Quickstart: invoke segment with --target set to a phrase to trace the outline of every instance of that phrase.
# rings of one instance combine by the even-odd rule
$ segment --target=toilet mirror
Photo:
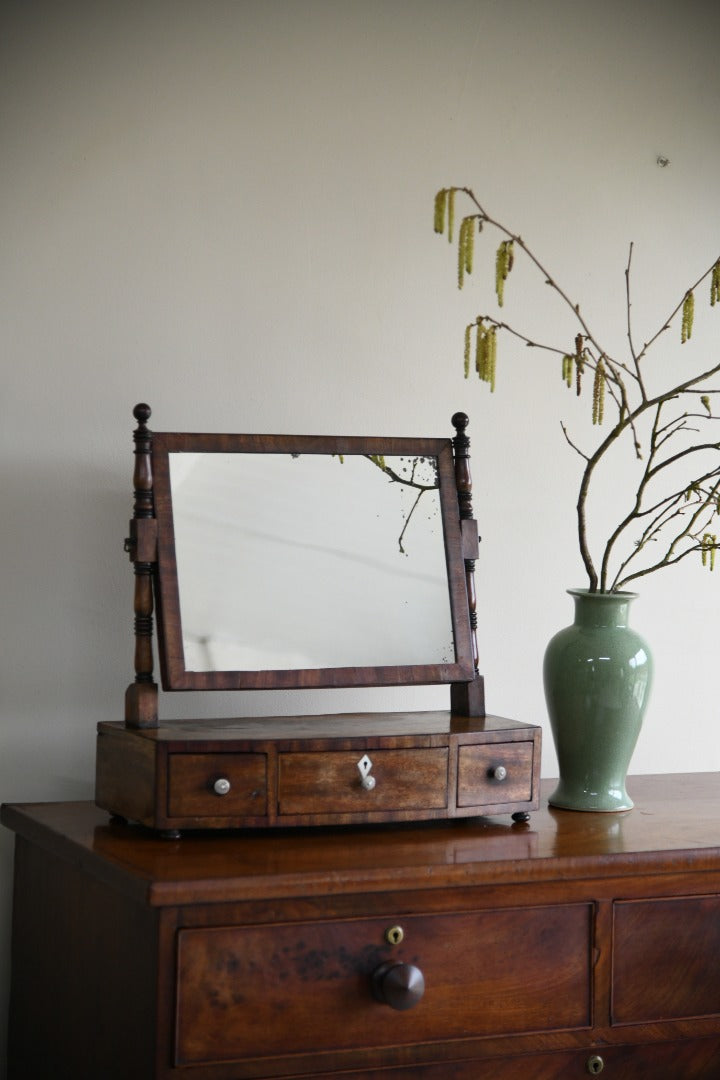
[[[163,687],[169,690],[234,690],[396,685],[461,682],[473,679],[474,667],[452,441],[444,439],[231,435],[152,433],[152,496],[157,529],[156,598],[160,665]]]

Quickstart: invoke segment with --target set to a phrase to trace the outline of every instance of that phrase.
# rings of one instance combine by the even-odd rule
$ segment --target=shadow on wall
[[[124,690],[133,669],[132,620],[132,570],[122,548],[133,500],[128,478],[72,461],[27,462],[3,476],[3,615],[5,630],[0,657],[0,802],[21,802],[94,799],[95,726],[99,720],[122,718]],[[9,987],[13,865],[13,835],[3,827],[0,840],[0,1047],[5,1043]]]
[[[123,690],[132,669],[132,570],[122,548],[132,503],[126,476],[118,477],[91,466],[56,461],[52,467],[29,466],[3,479],[4,555],[5,584],[3,606],[7,628],[0,660],[0,729],[3,733],[0,760],[0,798],[7,800],[9,788],[14,796],[54,798],[67,791],[63,777],[63,747],[67,744],[70,762],[77,751],[70,747],[75,733],[85,731],[91,744],[95,721],[121,716]],[[64,771],[74,778],[75,767]]]

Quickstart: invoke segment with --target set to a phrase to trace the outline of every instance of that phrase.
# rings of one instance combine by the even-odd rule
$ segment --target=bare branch
[[[720,543],[705,543],[703,539],[697,540],[698,535],[705,532],[718,509],[710,509],[708,503],[713,498],[717,501],[720,479],[711,490],[710,500],[703,500],[692,516],[688,525],[676,535],[663,556],[654,563],[632,574],[622,577],[622,571],[634,557],[635,551],[624,561],[613,583],[610,591],[617,591],[623,588],[630,582],[664,567],[674,565],[691,553],[720,549]],[[676,550],[681,541],[689,537],[696,542],[679,552]],[[707,510],[706,521],[698,526],[703,510]],[[680,517],[683,511],[676,511],[670,518]]]
[[[413,515],[423,495],[428,491],[436,490],[438,486],[437,478],[433,483],[423,483],[415,479],[419,459],[413,459],[410,475],[406,477],[388,465],[384,457],[366,454],[365,457],[375,466],[388,477],[391,483],[397,483],[403,486],[417,491],[417,495],[408,514],[398,539],[399,550],[403,554],[407,554],[403,545],[404,536]]]
[[[627,335],[629,344],[630,351],[633,361],[639,389],[643,398],[647,397],[640,370],[639,359],[634,346],[632,334],[631,319],[630,276],[633,249],[634,245],[631,242],[629,246],[628,260],[625,272],[626,286]]]
[[[682,298],[665,321],[656,332],[644,345],[637,357],[637,364],[641,361],[649,349],[660,336],[664,332],[669,329],[673,320],[682,309],[685,299],[688,293],[692,292],[710,276],[712,275],[714,268],[720,258],[720,255],[697,280],[697,281],[684,291]]]
[[[589,459],[588,455],[579,449],[570,438],[565,425],[561,420],[561,427],[566,440],[572,449],[581,457],[587,462]]]
[[[403,545],[403,540],[407,529],[410,523],[412,517],[423,495],[427,489],[420,489],[410,510],[405,521],[405,523],[398,538],[398,543],[399,549],[402,554],[405,554],[405,549]]]

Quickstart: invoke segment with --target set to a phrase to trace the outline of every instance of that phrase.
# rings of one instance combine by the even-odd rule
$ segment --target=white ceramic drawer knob
[[[490,772],[491,778],[498,782],[504,781],[507,777],[507,770],[505,766],[501,765],[496,765]]]
[[[214,792],[219,796],[224,796],[229,793],[231,786],[230,782],[227,778],[221,777],[214,782],[213,787]]]

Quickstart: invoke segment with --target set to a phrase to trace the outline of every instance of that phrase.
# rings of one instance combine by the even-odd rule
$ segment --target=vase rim
[[[587,588],[572,588],[565,590],[571,595],[575,597],[592,598],[601,601],[624,600],[632,600],[638,597],[638,593],[630,591],[592,591]]]

